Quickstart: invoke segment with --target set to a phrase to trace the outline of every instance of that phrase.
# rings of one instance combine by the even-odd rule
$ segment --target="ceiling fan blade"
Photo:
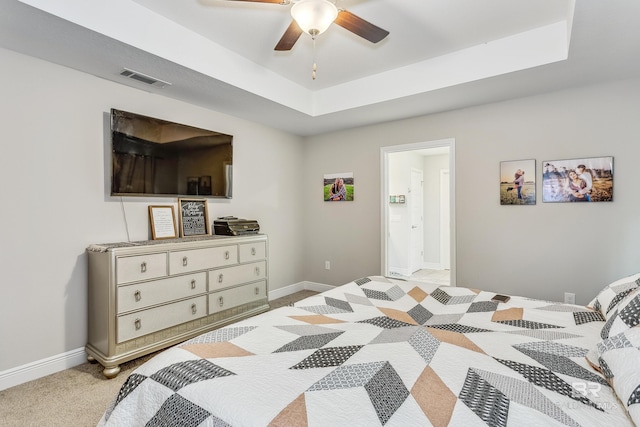
[[[290,0],[227,0],[230,1],[237,1],[254,2],[267,3],[280,4],[285,5],[290,4]]]
[[[345,10],[340,10],[338,15],[334,23],[371,42],[376,43],[384,39],[389,33],[389,32],[368,22],[352,13]]]
[[[273,50],[280,51],[284,51],[291,50],[303,32],[301,28],[298,25],[294,19],[291,23]]]

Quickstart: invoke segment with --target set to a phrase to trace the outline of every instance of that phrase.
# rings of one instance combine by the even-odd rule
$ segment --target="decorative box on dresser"
[[[93,245],[87,247],[89,278],[88,342],[86,346],[89,361],[97,361],[104,367],[103,374],[110,379],[118,375],[122,363],[167,347],[226,324],[269,310],[268,297],[268,241],[265,235],[256,234],[235,237],[221,236],[205,236],[177,239]]]

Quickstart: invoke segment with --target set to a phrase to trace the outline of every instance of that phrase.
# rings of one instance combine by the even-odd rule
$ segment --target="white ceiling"
[[[304,33],[290,52],[277,52],[272,50],[290,22],[290,6],[226,0],[113,0],[97,2],[82,0],[3,0],[0,4],[0,46],[54,62],[113,81],[185,101],[301,135],[312,135],[368,124],[433,113],[571,87],[640,75],[640,2],[633,0],[550,0],[337,0],[337,5],[390,32],[389,37],[374,45],[334,24],[314,44]],[[172,83],[162,90],[119,76],[124,66]],[[310,78],[314,56],[319,67],[316,81]]]

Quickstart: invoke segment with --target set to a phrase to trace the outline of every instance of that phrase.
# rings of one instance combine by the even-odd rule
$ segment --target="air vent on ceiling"
[[[130,69],[124,68],[120,75],[129,78],[142,82],[149,85],[162,88],[166,86],[171,85],[171,83],[164,81],[136,71]]]

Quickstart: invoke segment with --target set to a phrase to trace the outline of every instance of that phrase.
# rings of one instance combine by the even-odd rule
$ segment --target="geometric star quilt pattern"
[[[585,356],[600,340],[600,331],[605,323],[603,315],[591,309],[513,296],[507,303],[492,302],[493,292],[370,276],[362,278],[298,302],[201,335],[162,352],[131,373],[99,423],[105,426],[149,425],[156,426],[474,426],[564,425],[569,426],[634,426],[603,375],[588,364]],[[621,346],[617,340],[610,345]]]

